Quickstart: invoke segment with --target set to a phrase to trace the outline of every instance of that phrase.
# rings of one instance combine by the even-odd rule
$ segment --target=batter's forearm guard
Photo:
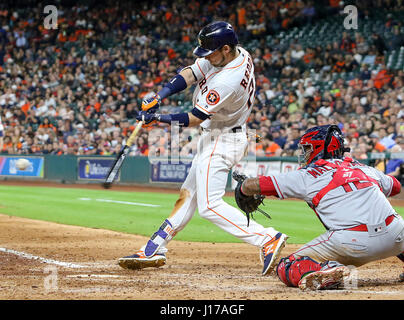
[[[158,92],[158,95],[161,99],[162,100],[169,96],[182,91],[186,89],[187,88],[187,84],[183,76],[179,74],[178,74],[170,80],[167,84],[165,84],[161,91]]]
[[[178,114],[170,114],[166,115],[158,114],[156,116],[157,120],[160,122],[171,124],[173,122],[178,122],[180,127],[188,127],[189,125],[189,117],[188,113],[180,113]]]

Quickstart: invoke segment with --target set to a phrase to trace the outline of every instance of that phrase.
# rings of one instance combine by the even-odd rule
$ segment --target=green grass
[[[177,198],[177,194],[171,194],[140,192],[122,192],[111,190],[92,190],[88,189],[6,186],[0,186],[0,213],[20,217],[54,222],[63,224],[105,229],[134,234],[149,236],[154,233],[171,211]],[[271,221],[258,212],[254,216],[256,221],[267,227],[272,227],[291,236],[288,243],[304,243],[309,241],[325,231],[323,227],[311,209],[303,202],[299,201],[275,200],[265,200],[264,209],[272,216]],[[223,231],[212,223],[202,218],[196,212],[193,218],[183,231],[176,236],[175,240],[217,242],[242,242]],[[102,199],[160,205],[160,207],[147,207],[97,201],[94,199]],[[225,197],[225,201],[235,206],[234,197]],[[397,212],[403,215],[404,208],[396,207]],[[81,198],[88,198],[92,200],[78,200]]]

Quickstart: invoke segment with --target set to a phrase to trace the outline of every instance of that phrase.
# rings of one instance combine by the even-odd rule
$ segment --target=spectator
[[[109,3],[109,8],[89,7],[78,14],[78,7],[64,8],[64,21],[55,33],[41,29],[40,22],[33,22],[20,28],[30,13],[41,15],[40,6],[20,11],[14,16],[11,10],[3,16],[0,31],[0,83],[3,90],[0,94],[0,114],[2,118],[7,149],[17,153],[90,154],[114,154],[133,128],[133,121],[147,88],[156,91],[175,71],[173,65],[189,65],[194,59],[190,50],[195,40],[188,37],[203,24],[217,17],[234,19],[242,46],[251,44],[250,33],[262,32],[254,41],[254,59],[257,84],[255,101],[249,126],[265,136],[268,131],[272,132],[275,141],[288,155],[294,138],[286,134],[292,131],[293,123],[299,123],[300,129],[317,124],[336,121],[350,132],[352,144],[359,149],[358,156],[363,156],[363,144],[374,143],[374,152],[387,148],[376,139],[368,137],[373,133],[380,134],[380,127],[388,128],[387,135],[394,140],[404,131],[401,127],[401,105],[404,95],[402,88],[404,78],[402,70],[389,69],[383,60],[387,49],[383,36],[393,36],[395,47],[400,46],[400,22],[392,18],[377,18],[372,38],[358,30],[352,40],[348,32],[333,39],[332,43],[307,47],[302,40],[310,35],[298,33],[303,25],[313,30],[310,38],[315,38],[322,26],[322,21],[311,20],[312,26],[308,22],[317,8],[313,1],[288,3],[255,1],[251,4],[226,2],[207,5],[200,1],[191,3],[194,9],[180,15],[178,4],[167,2],[163,11],[153,10],[153,2],[143,2],[143,13],[136,15],[137,5],[131,2],[124,8]],[[192,98],[188,91],[181,96],[164,100],[162,110],[187,107]],[[130,154],[146,154],[149,129],[142,129],[141,153],[135,144]],[[365,3],[361,4],[368,17],[376,18],[370,14],[381,9],[380,3]],[[379,116],[388,122],[373,121],[373,125],[365,124],[367,117]],[[97,19],[108,10],[108,24]],[[329,6],[338,9],[333,13],[338,14],[342,9],[338,1]],[[355,129],[349,127],[352,117],[358,118]],[[73,137],[76,144],[66,144],[69,136]],[[165,27],[157,23],[164,20],[171,22]],[[384,30],[377,29],[378,25],[386,25]],[[343,72],[352,72],[339,79]],[[274,131],[280,124],[285,128]],[[358,141],[362,136],[368,140]],[[270,23],[263,17],[270,17]],[[279,35],[280,27],[284,33]]]
[[[396,177],[400,176],[400,178],[403,174],[403,169],[404,159],[402,158],[392,158],[386,163],[385,173]],[[391,155],[402,152],[402,148],[398,145],[394,145],[391,149]]]
[[[269,132],[257,145],[256,155],[262,157],[269,157],[280,156],[282,152],[282,148],[275,142],[274,141],[273,137]]]
[[[374,32],[372,35],[372,43],[376,48],[379,54],[382,55],[383,55],[386,50],[387,52],[387,47],[384,40],[383,39],[379,34]]]
[[[400,47],[404,46],[404,37],[400,30],[399,26],[395,26],[393,29],[393,35],[390,41],[390,49],[392,50],[396,50],[400,49]]]
[[[392,139],[391,135],[388,135],[386,129],[384,128],[380,128],[378,132],[379,140],[380,138],[379,143],[383,145],[386,149],[390,149],[397,143]]]
[[[281,149],[283,149],[287,141],[287,138],[281,135],[281,133],[282,127],[278,127],[280,128],[276,128],[271,131],[272,133],[273,140],[276,144],[280,146]]]

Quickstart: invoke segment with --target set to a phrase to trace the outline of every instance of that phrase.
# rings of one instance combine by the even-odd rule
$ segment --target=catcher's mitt
[[[258,210],[259,212],[263,213],[266,217],[271,218],[268,214],[258,207],[262,204],[265,197],[264,195],[256,195],[250,196],[244,195],[241,191],[241,187],[245,179],[247,179],[247,176],[240,174],[236,172],[233,172],[232,177],[238,182],[235,191],[235,199],[237,204],[242,211],[246,213],[247,219],[247,226],[249,226],[250,216],[253,218],[253,214],[252,213]]]

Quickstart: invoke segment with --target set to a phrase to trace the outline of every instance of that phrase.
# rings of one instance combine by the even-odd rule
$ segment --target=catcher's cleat
[[[132,255],[121,258],[118,261],[119,266],[125,269],[140,270],[149,267],[154,267],[158,268],[166,264],[166,259],[165,254],[160,254],[158,253],[150,257],[146,257],[143,251],[139,249],[139,251]]]
[[[263,263],[263,268],[262,275],[265,276],[270,274],[274,268],[282,250],[286,244],[286,240],[288,239],[288,236],[279,232],[274,238],[269,241],[261,248],[260,253],[261,262]]]
[[[337,289],[343,284],[344,278],[349,276],[350,272],[349,268],[345,266],[340,266],[325,270],[312,272],[306,275],[300,280],[298,285],[301,290],[324,290]]]

